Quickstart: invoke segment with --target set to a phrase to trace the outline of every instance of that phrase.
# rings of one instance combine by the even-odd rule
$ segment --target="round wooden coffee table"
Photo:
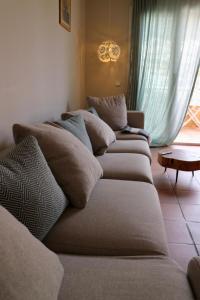
[[[200,153],[199,155],[195,153],[189,151],[177,149],[173,149],[173,150],[166,151],[162,151],[158,153],[158,161],[161,166],[165,167],[165,172],[168,168],[175,169],[176,171],[176,182],[177,184],[178,176],[178,172],[181,171],[191,171],[193,176],[194,176],[194,171],[200,170]],[[171,152],[172,153],[167,153],[167,152]]]

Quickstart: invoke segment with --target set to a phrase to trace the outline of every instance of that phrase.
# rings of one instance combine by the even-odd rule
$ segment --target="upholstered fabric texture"
[[[70,117],[66,120],[60,120],[56,121],[56,123],[73,134],[75,136],[92,152],[93,152],[91,143],[90,139],[86,130],[85,123],[83,118],[82,115],[77,115]]]
[[[125,96],[123,95],[117,95],[119,96],[99,97],[87,97],[88,106],[89,105],[95,108],[100,118],[101,118],[114,130],[119,130],[123,128],[127,125],[127,112]]]
[[[78,208],[82,208],[85,207],[94,186],[103,173],[102,169],[98,161],[82,142],[79,141],[76,137],[66,130],[43,124],[32,126],[16,124],[13,127],[13,131],[16,143],[18,142],[27,135],[32,135],[36,137],[44,155],[58,183],[68,197],[72,205]]]
[[[95,115],[85,110],[79,110],[71,112],[62,114],[62,119],[64,120],[68,118],[69,116],[74,115],[80,114],[83,116],[88,134],[90,138],[91,144],[92,142],[93,151],[96,155],[100,155],[104,153],[107,149],[109,145],[113,143],[116,139],[115,133],[113,131],[105,122]]]
[[[40,149],[36,139],[32,136],[27,137],[4,157],[0,161],[0,204],[7,208],[15,217],[25,225],[26,225],[33,235],[39,239],[42,240],[49,230],[53,226],[65,209],[68,203],[67,199],[61,189],[58,185]]]
[[[58,253],[65,253],[91,255],[155,255],[159,254],[164,255],[168,254],[164,228],[159,201],[156,189],[152,184],[141,182],[105,179],[101,179],[95,186],[87,205],[81,212],[74,208],[70,208],[65,211],[59,220],[45,238],[44,243],[52,250]]]
[[[127,111],[127,116],[128,124],[129,126],[143,129],[144,127],[144,112],[138,111]]]
[[[74,300],[112,300],[186,300],[194,300],[191,289],[185,274],[177,265],[168,258],[155,257],[125,257],[121,258],[101,257],[90,257],[76,256],[60,255],[60,259],[65,269],[65,273],[63,282],[58,299],[59,300],[73,299]]]
[[[200,259],[199,257],[195,257],[189,262],[188,267],[188,277],[191,285],[193,289],[194,293],[196,297],[195,299],[199,300],[200,298]]]
[[[103,171],[103,178],[108,179],[112,179],[129,180],[153,183],[152,172],[151,174],[151,169],[148,157],[145,156],[140,154],[130,153],[105,153],[104,155],[100,156],[97,157],[98,160],[102,167]]]
[[[142,140],[147,141],[147,140],[144,136],[137,134],[133,134],[123,133],[120,131],[115,131],[117,141],[118,140]]]
[[[17,300],[56,300],[59,292],[63,276],[63,268],[57,256],[47,248],[29,232],[27,228],[22,224],[4,208],[0,205],[0,264],[1,268],[0,277],[0,299]]]
[[[147,141],[143,140],[117,140],[117,141],[109,146],[107,150],[108,153],[136,153],[146,155],[150,160],[151,162],[151,152],[149,147]]]

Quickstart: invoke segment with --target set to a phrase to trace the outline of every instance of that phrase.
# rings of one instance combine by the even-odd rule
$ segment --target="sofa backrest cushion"
[[[78,208],[82,208],[86,205],[94,186],[103,173],[103,171],[99,163],[92,153],[87,148],[83,143],[79,141],[76,137],[66,130],[58,128],[45,124],[39,124],[34,126],[15,124],[13,127],[14,138],[17,143],[23,138],[28,135],[32,135],[36,137],[43,153],[58,183],[64,191],[72,205]]]
[[[102,120],[97,116],[85,110],[78,110],[76,111],[75,111],[64,113],[61,116],[63,120],[67,119],[69,116],[81,114],[83,116],[88,134],[92,145],[94,154],[97,155],[102,155],[107,150],[108,146],[116,140],[116,138],[115,134],[111,128]]]
[[[86,129],[84,120],[82,115],[77,115],[69,117],[67,120],[59,120],[54,122],[70,132],[80,140],[91,152],[93,152],[91,142]]]
[[[29,229],[34,236],[41,240],[43,239],[61,215],[66,207],[68,202],[64,194],[58,185],[40,149],[36,139],[32,136],[27,137],[4,157],[0,159],[0,181],[1,185],[0,192],[0,204],[10,211],[13,215]]]
[[[37,239],[30,233],[26,227],[22,224],[4,208],[0,205],[0,264],[1,268],[0,277],[0,299],[31,300],[53,300],[57,299],[61,284],[64,272],[63,273],[63,268],[57,256],[49,250]]]
[[[94,107],[98,114],[100,118],[106,122],[112,129],[116,131],[121,129],[125,127],[127,124],[127,110],[125,96],[123,95],[117,95],[119,96],[99,97],[87,97],[87,99],[88,105]]]

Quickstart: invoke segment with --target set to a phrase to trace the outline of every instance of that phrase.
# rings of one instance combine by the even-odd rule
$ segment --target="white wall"
[[[31,123],[39,122],[50,119],[56,119],[67,107],[72,108],[76,108],[83,105],[85,80],[84,68],[85,62],[85,53],[84,49],[85,41],[85,28],[84,24],[85,0],[72,0],[72,29],[71,34],[58,24],[59,14],[58,8],[59,6],[59,0],[1,0],[0,3],[0,149],[13,142],[11,128],[12,124],[16,122]]]

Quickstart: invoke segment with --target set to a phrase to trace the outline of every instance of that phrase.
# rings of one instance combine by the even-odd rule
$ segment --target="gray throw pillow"
[[[87,131],[92,145],[93,151],[95,155],[103,155],[111,143],[112,143],[116,140],[116,136],[115,134],[109,125],[107,125],[104,121],[94,114],[86,110],[80,109],[81,110],[72,111],[64,113],[61,116],[62,120],[65,120],[72,116],[81,114],[83,116]]]
[[[99,116],[95,108],[93,107],[89,107],[88,109],[88,113],[89,112],[97,116],[98,118]]]
[[[55,123],[59,124],[59,125],[70,132],[80,140],[89,150],[93,153],[91,142],[86,129],[84,120],[82,115],[76,115],[71,117],[70,117],[66,120],[63,121],[63,120],[56,121]]]
[[[0,204],[4,207],[29,229],[32,234],[39,239],[42,240],[58,219],[66,207],[68,202],[64,194],[54,178],[48,165],[40,149],[36,137],[28,136],[4,157],[0,159]]]
[[[123,95],[116,95],[118,96],[98,97],[87,97],[87,99],[88,105],[94,107],[97,112],[100,118],[105,122],[114,130],[120,130],[127,126],[127,110],[125,96]]]

